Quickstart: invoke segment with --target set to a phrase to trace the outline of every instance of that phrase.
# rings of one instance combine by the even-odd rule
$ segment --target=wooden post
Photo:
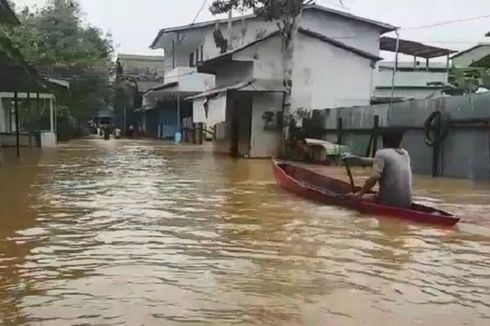
[[[441,148],[439,142],[436,142],[433,148],[432,176],[435,177],[439,177],[440,175],[440,152]],[[439,136],[441,132],[439,123],[436,123],[434,133],[434,138],[439,137]]]
[[[181,133],[181,110],[180,95],[177,95],[177,131]]]
[[[372,149],[372,157],[374,157],[377,151],[378,147],[379,126],[379,116],[375,114],[374,119],[373,140]]]
[[[27,92],[27,106],[30,118],[32,118],[31,103],[30,92]],[[29,127],[28,133],[28,137],[29,147],[32,147],[32,143],[31,139],[32,137],[31,133],[32,129],[30,128]]]
[[[343,122],[342,118],[338,118],[337,121],[337,143],[338,145],[342,145],[343,139]]]
[[[16,91],[14,94],[15,119],[16,131],[16,144],[17,158],[20,158],[20,126],[19,115],[18,98],[18,94]]]
[[[174,70],[175,68],[175,40],[172,40],[172,66]]]

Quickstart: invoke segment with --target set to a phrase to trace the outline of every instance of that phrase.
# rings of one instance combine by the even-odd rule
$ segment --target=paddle
[[[346,168],[347,173],[349,178],[353,194],[354,193],[356,192],[356,188],[355,183],[351,169],[350,162],[351,161],[355,161],[362,162],[362,158],[357,156],[347,156],[342,159]]]

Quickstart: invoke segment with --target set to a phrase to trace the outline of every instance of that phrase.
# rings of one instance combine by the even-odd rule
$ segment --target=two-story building
[[[183,118],[191,112],[195,122],[205,122],[209,128],[223,121],[223,113],[216,114],[217,119],[203,119],[206,110],[203,105],[196,104],[192,107],[181,100],[191,93],[198,94],[217,87],[232,86],[237,82],[247,83],[251,78],[265,80],[267,88],[273,87],[277,97],[283,97],[277,86],[282,84],[279,41],[276,22],[267,21],[254,15],[227,20],[218,20],[164,29],[160,31],[151,46],[154,49],[163,49],[165,54],[165,83],[144,96],[143,107],[152,109],[155,113],[146,116],[147,126],[153,121],[162,121],[166,116],[176,124],[177,130]],[[298,61],[316,62],[299,70],[294,89],[293,106],[309,109],[369,104],[371,98],[373,61],[378,60],[380,35],[396,28],[391,25],[352,15],[345,12],[314,5],[305,8],[301,22],[302,36],[311,35],[297,48]],[[214,81],[214,70],[205,68],[203,62],[232,55],[236,57],[251,44],[259,44],[263,52],[268,53],[259,59],[231,60],[224,66],[220,66],[219,81]],[[338,49],[347,49],[348,55],[356,53],[353,61],[341,67],[327,58],[335,57],[340,60],[344,53],[338,53]],[[329,51],[324,49],[325,44],[337,44]],[[260,156],[270,156],[272,150],[265,150]],[[161,107],[158,114],[154,109],[155,105]],[[160,122],[150,128],[158,130]],[[201,97],[196,103],[203,102]],[[209,115],[215,114],[209,110]],[[367,59],[369,65],[364,64]]]
[[[264,22],[256,17],[234,22],[237,30],[231,40],[244,44],[206,60],[208,43],[203,46],[203,62],[198,63],[198,72],[216,75],[216,87],[189,98],[194,101],[193,112],[194,122],[202,122],[210,126],[215,125],[215,151],[230,154],[237,157],[266,158],[278,153],[281,141],[281,127],[284,97],[282,53],[282,40],[274,22]],[[373,90],[373,71],[379,59],[380,34],[394,30],[393,26],[318,6],[309,6],[304,11],[294,49],[292,78],[291,111],[345,107],[370,104]],[[221,52],[216,41],[213,54]],[[255,35],[251,39],[247,39],[247,35]],[[242,37],[247,40],[239,42]]]

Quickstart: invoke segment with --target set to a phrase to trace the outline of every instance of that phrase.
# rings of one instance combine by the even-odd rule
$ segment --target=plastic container
[[[175,135],[175,144],[180,144],[182,141],[182,133],[178,132],[176,132]]]

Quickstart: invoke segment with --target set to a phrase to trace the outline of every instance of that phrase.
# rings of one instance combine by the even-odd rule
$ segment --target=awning
[[[444,56],[458,52],[449,49],[431,46],[416,42],[407,40],[399,39],[399,48],[398,52],[408,55],[429,59],[432,58]],[[392,52],[396,52],[397,39],[390,37],[382,37],[380,40],[380,49],[386,51]]]
[[[188,97],[184,100],[192,100],[202,98],[211,97],[224,92],[230,91],[251,92],[284,92],[287,90],[282,83],[282,81],[276,80],[250,79],[252,80],[243,81],[239,83],[233,85],[217,88],[212,89],[201,93],[194,96]]]
[[[143,94],[146,95],[152,92],[157,91],[169,89],[175,87],[179,85],[179,83],[177,82],[168,82],[170,83],[162,84],[160,85],[149,89]]]

